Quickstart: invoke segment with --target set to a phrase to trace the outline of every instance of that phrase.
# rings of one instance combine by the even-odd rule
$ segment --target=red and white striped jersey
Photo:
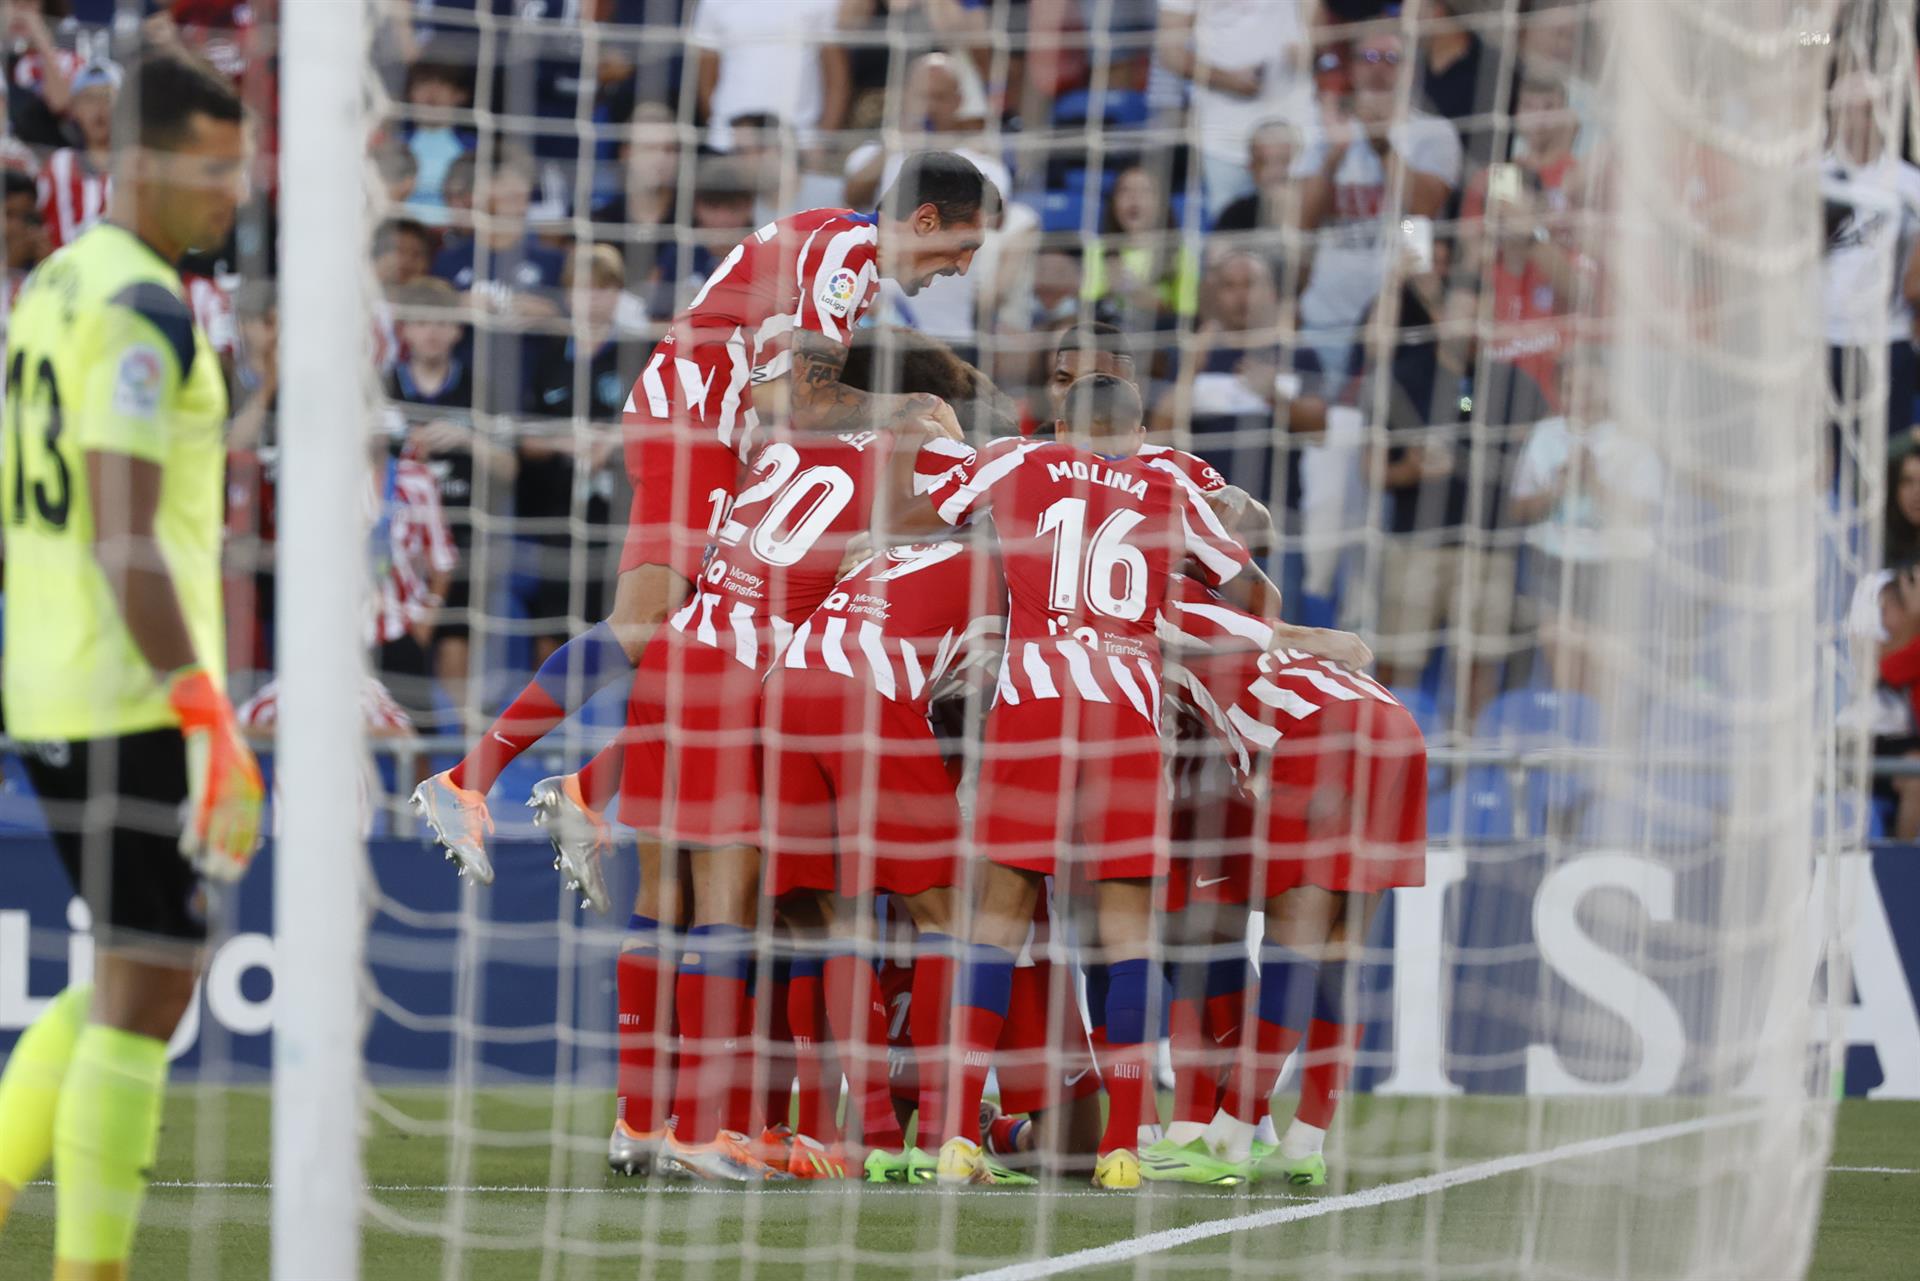
[[[370,738],[409,736],[415,732],[415,728],[409,716],[378,678],[368,675],[363,678],[360,695],[363,724]],[[262,735],[270,734],[277,728],[278,714],[279,682],[275,680],[267,683],[237,710],[236,718],[241,727],[253,734]]]
[[[376,525],[373,543],[375,594],[369,626],[369,643],[378,644],[398,639],[432,610],[427,600],[429,579],[437,573],[449,573],[458,565],[458,553],[440,503],[438,483],[427,466],[410,458],[389,461],[384,493],[373,485],[368,488],[376,506]],[[385,525],[385,538],[380,537],[380,526]]]
[[[897,442],[889,433],[868,431],[831,436],[795,434],[760,446],[749,461],[743,485],[726,510],[714,534],[714,547],[692,596],[669,622],[702,643],[726,650],[745,666],[763,670],[786,645],[796,623],[808,617],[834,587],[851,539],[867,530]],[[966,446],[937,438],[921,447],[915,461],[914,492],[926,494],[938,479],[972,454]]]
[[[1267,651],[1272,624],[1230,606],[1202,584],[1184,576],[1177,579],[1162,616],[1162,635],[1177,653],[1167,663],[1168,701],[1191,714],[1225,742],[1239,777],[1249,778],[1257,754],[1271,752],[1284,736],[1312,733],[1312,717],[1332,703],[1372,699],[1399,706],[1391,692],[1367,675],[1295,650]]]
[[[1214,466],[1195,454],[1170,446],[1145,443],[1137,452],[1136,457],[1148,462],[1174,467],[1204,494],[1210,495],[1228,487],[1225,478]]]
[[[1003,643],[1005,583],[993,558],[972,539],[950,539],[941,542],[893,548],[856,566],[796,631],[781,663],[787,669],[832,671],[855,680],[889,700],[909,704],[923,714],[953,680],[969,670],[996,663]]]
[[[1160,648],[1155,629],[1174,572],[1185,566],[1217,586],[1234,578],[1248,562],[1250,554],[1223,529],[1197,487],[1174,464],[1131,457],[1106,458],[1072,444],[1018,439],[995,443],[941,480],[932,493],[940,517],[956,525],[990,512],[996,529],[1009,591],[1008,646],[1000,677],[1000,700],[1058,699],[1069,688],[1086,702],[1125,703],[1158,725]]]
[[[45,74],[45,62],[38,52],[30,49],[15,60],[12,78],[13,86],[44,96]],[[69,81],[86,62],[77,50],[56,47],[52,50],[53,58]]]
[[[789,335],[797,328],[821,333],[844,346],[878,290],[877,228],[874,218],[843,209],[815,209],[790,215],[765,225],[727,255],[671,327],[637,381],[626,407],[627,421],[642,424],[691,417],[716,431],[722,443],[745,456],[756,421],[748,387],[782,377],[790,366]]]
[[[237,334],[234,308],[230,296],[212,277],[190,273],[182,273],[181,278],[196,325],[206,334],[210,345],[217,355],[228,357],[234,356],[237,346]]]
[[[49,157],[38,178],[38,195],[40,211],[51,249],[57,249],[72,241],[104,215],[111,193],[111,176],[93,168],[83,151],[70,147],[56,150]]]

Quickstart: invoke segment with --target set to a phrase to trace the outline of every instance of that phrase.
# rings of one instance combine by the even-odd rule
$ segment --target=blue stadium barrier
[[[443,1082],[465,1054],[483,1082],[610,1086],[613,1074],[614,969],[625,917],[591,918],[561,891],[544,841],[495,841],[496,884],[486,890],[463,886],[434,849],[414,840],[376,840],[368,852],[380,895],[367,942],[367,960],[379,998],[364,1044],[368,1078],[376,1083]],[[1690,969],[1704,936],[1688,913],[1716,903],[1720,860],[1660,859],[1627,851],[1568,861],[1538,842],[1488,838],[1458,846],[1436,841],[1429,865],[1429,888],[1394,892],[1376,927],[1360,981],[1360,1012],[1369,1029],[1356,1089],[1376,1088],[1412,1048],[1394,1045],[1396,997],[1445,992],[1444,1045],[1417,1048],[1443,1065],[1447,1080],[1473,1093],[1527,1090],[1529,1048],[1554,1041],[1554,1009],[1599,990],[1577,988],[1569,936],[1597,928],[1581,916],[1582,895],[1599,891],[1638,900],[1658,877],[1672,879],[1677,916],[1611,911],[1611,929],[1632,929],[1639,941],[1623,957],[1659,990]],[[243,1079],[268,1067],[274,954],[271,936],[273,852],[269,847],[241,886],[215,897],[220,943],[192,1018],[179,1037],[178,1076],[191,1077],[209,1050]],[[1898,958],[1869,975],[1878,985],[1870,1017],[1864,1002],[1847,1023],[1855,1040],[1845,1082],[1849,1094],[1881,1088],[1890,1074],[1878,1047],[1899,1045],[1916,1019],[1911,994],[1920,988],[1920,846],[1882,846],[1860,855],[1862,908],[1855,912],[1859,956]],[[67,983],[70,957],[85,954],[84,918],[44,838],[0,838],[0,1056],[44,1001]],[[1441,958],[1404,954],[1414,913],[1442,940]],[[635,889],[634,860],[624,856],[607,867],[612,900],[624,905]],[[1681,1022],[1721,1016],[1675,989],[1667,993]],[[1909,1088],[1911,1065],[1894,1064],[1902,1082],[1888,1096]],[[1614,1011],[1630,1027],[1638,1026],[1635,1006]],[[1669,1088],[1682,1092],[1700,1085],[1684,1075]],[[1577,1047],[1562,1047],[1577,1070]]]

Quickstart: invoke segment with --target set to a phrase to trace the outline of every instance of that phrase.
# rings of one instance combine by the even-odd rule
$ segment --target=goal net
[[[288,1276],[1348,1276],[1640,1278],[1803,1274],[1812,1253],[1837,1096],[1879,1084],[1850,1078],[1853,912],[1870,897],[1867,719],[1888,424],[1904,430],[1916,389],[1904,282],[1920,182],[1908,182],[1915,15],[1905,0],[402,0],[172,9],[189,51],[233,62],[280,176],[241,234],[258,238],[214,277],[240,305],[235,407],[284,376],[228,473],[234,542],[278,549],[230,580],[235,701],[258,692],[276,835],[209,957],[177,1065],[135,1273]],[[1149,677],[1167,759],[1157,789],[1035,791],[1077,825],[995,999],[982,849],[1011,792],[987,790],[989,709],[1035,693],[1044,663],[973,624],[1005,610],[993,541],[851,554],[821,665],[866,673],[912,573],[964,565],[942,603],[971,616],[900,683],[947,677],[931,714],[957,785],[956,865],[949,916],[866,884],[829,925],[758,866],[631,827],[635,727],[681,798],[719,795],[746,848],[766,844],[788,735],[771,709],[728,720],[824,632],[689,609],[676,632],[736,658],[749,683],[679,665],[649,704],[609,619],[673,576],[633,575],[627,516],[649,500],[623,420],[704,377],[684,314],[791,213],[878,210],[882,276],[842,377],[871,394],[943,393],[972,445],[1051,432],[1069,386],[1095,372],[1134,386],[1150,444],[1165,447],[1281,591],[1287,623],[1356,632],[1372,650],[1364,677],[1289,651],[1222,697],[1190,632]],[[765,454],[747,454],[733,487],[650,496],[716,549],[681,568],[718,588],[739,542],[779,596],[821,499]],[[915,152],[961,154],[1006,198],[964,271],[909,288],[889,274],[885,196]],[[936,803],[884,789],[900,755],[891,673],[820,757],[863,784],[826,839],[844,863],[899,845]],[[52,887],[0,920],[0,1018],[2,1045],[89,957],[85,916]],[[1085,833],[1144,803],[1161,869],[1136,947],[1090,885]],[[486,875],[462,880],[408,796],[455,765],[490,804]],[[1001,1187],[941,1186],[947,1149],[868,1163],[888,1105],[904,1148],[950,1138],[976,1057],[990,1064],[975,1128]],[[604,858],[557,859],[552,778],[624,760],[617,788],[578,784],[614,822]],[[1369,732],[1286,775],[1278,761],[1352,706],[1419,730],[1425,758]],[[1113,1174],[1110,1110],[1144,1068],[1134,1180]],[[13,1212],[0,1252],[52,1235],[52,1189],[34,1185]],[[772,425],[804,359],[795,347],[741,395]],[[156,34],[59,28],[78,65]],[[1088,598],[1132,581],[1087,529]],[[718,1114],[689,1157],[660,1133],[689,1105]],[[1400,849],[1392,871],[1348,876],[1345,841]],[[828,288],[800,250],[801,307],[849,312]],[[969,1041],[997,998],[997,1042]]]

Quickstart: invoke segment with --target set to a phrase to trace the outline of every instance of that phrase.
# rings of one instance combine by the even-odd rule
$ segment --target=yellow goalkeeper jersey
[[[218,679],[224,668],[224,620],[220,572],[227,396],[219,360],[195,324],[175,267],[127,229],[102,222],[45,261],[26,279],[9,318],[5,369],[4,450],[0,452],[0,526],[5,548],[5,621],[0,686],[7,732],[24,740],[92,739],[157,729],[176,723],[161,682],[136,647],[93,548],[95,505],[120,499],[90,493],[85,458],[90,451],[151,461],[163,470],[155,533],[198,657]]]

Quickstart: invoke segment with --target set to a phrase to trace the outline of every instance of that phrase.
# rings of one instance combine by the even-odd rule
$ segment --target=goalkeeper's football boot
[[[656,1167],[663,1172],[704,1181],[750,1184],[789,1181],[792,1176],[783,1169],[775,1169],[755,1155],[745,1134],[722,1130],[712,1140],[702,1144],[684,1144],[669,1133],[656,1158]]]
[[[1203,1139],[1196,1139],[1185,1145],[1176,1145],[1165,1139],[1141,1152],[1139,1158],[1140,1175],[1146,1180],[1156,1182],[1177,1182],[1212,1186],[1229,1187],[1251,1182],[1250,1172],[1241,1166],[1222,1161],[1213,1155]]]
[[[1327,1184],[1328,1171],[1322,1154],[1316,1153],[1302,1157],[1290,1159],[1282,1156],[1277,1150],[1258,1165],[1259,1170],[1265,1177],[1281,1179],[1294,1186],[1311,1187],[1323,1187]]]
[[[794,1179],[803,1180],[845,1179],[850,1176],[845,1152],[838,1142],[830,1147],[807,1135],[794,1134],[785,1168]]]
[[[534,823],[545,831],[555,851],[554,868],[559,871],[567,888],[580,894],[585,905],[601,915],[609,911],[610,899],[602,871],[602,860],[614,850],[614,833],[602,814],[588,806],[580,790],[577,774],[545,777],[534,785],[527,806],[534,810]]]
[[[642,1133],[629,1128],[624,1121],[616,1120],[608,1145],[608,1164],[614,1172],[630,1176],[643,1176],[650,1172],[666,1135],[665,1131]]]
[[[494,830],[483,793],[458,787],[452,783],[448,771],[432,776],[418,785],[411,797],[410,805],[424,820],[440,844],[445,847],[447,859],[456,863],[460,875],[482,885],[490,885],[494,879],[494,869],[484,843]]]
[[[1261,1166],[1266,1162],[1268,1158],[1278,1153],[1280,1146],[1276,1143],[1270,1143],[1256,1139],[1251,1142],[1250,1159],[1256,1167]]]
[[[1091,1181],[1095,1187],[1110,1190],[1137,1190],[1141,1184],[1142,1172],[1140,1160],[1131,1149],[1119,1148],[1099,1157]]]

